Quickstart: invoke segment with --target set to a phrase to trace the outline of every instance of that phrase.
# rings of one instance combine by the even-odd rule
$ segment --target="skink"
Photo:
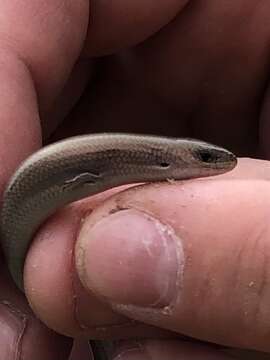
[[[26,254],[35,233],[44,220],[59,208],[69,203],[119,185],[143,182],[163,181],[169,179],[180,180],[221,174],[234,168],[236,164],[236,157],[230,152],[222,148],[200,141],[194,140],[130,134],[106,134],[101,134],[80,136],[67,139],[45,147],[35,153],[23,162],[11,179],[4,194],[1,218],[1,241],[9,269],[14,280],[20,289],[23,290],[23,268]]]

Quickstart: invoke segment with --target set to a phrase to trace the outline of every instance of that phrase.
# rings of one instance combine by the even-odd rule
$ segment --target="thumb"
[[[241,161],[237,171],[220,177],[182,183],[155,185],[132,189],[118,195],[91,215],[85,222],[80,233],[76,247],[76,258],[79,275],[84,286],[111,305],[118,312],[136,320],[203,340],[234,347],[252,348],[263,351],[270,351],[268,338],[270,319],[269,306],[270,288],[268,278],[269,228],[268,223],[270,196],[267,167],[267,162]],[[256,178],[253,174],[253,170],[256,166],[264,169],[262,178]]]

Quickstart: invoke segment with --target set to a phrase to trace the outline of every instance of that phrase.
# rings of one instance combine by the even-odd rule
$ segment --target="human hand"
[[[202,138],[230,148],[240,155],[268,158],[267,133],[268,102],[266,89],[268,28],[266,18],[268,3],[240,1],[228,5],[228,1],[165,2],[157,6],[155,2],[131,5],[117,2],[111,10],[106,3],[93,2],[93,19],[88,27],[88,1],[47,1],[37,4],[30,0],[26,2],[4,2],[1,6],[1,37],[2,70],[0,74],[1,104],[1,148],[2,164],[1,185],[3,189],[8,178],[20,161],[40,146],[42,137],[48,142],[58,138],[84,132],[113,131],[145,132]],[[183,334],[204,341],[235,347],[245,347],[268,352],[268,306],[267,263],[268,163],[252,160],[241,161],[237,170],[223,177],[177,184],[151,185],[121,193],[114,189],[115,197],[108,199],[108,192],[64,210],[50,220],[37,235],[26,262],[25,273],[26,295],[37,316],[51,328],[64,335],[117,338],[153,337],[157,340],[131,342],[132,357],[146,358],[145,351],[156,358],[174,359],[184,355],[191,360],[205,356],[215,359],[227,358],[216,346],[181,342],[176,334]],[[1,334],[6,359],[13,359],[17,350],[26,358],[66,358],[70,347],[69,340],[50,332],[32,316],[22,296],[18,295],[3,270],[1,285],[2,323],[11,330]],[[86,267],[77,271],[73,259],[81,261],[81,251],[74,254],[73,249],[78,235],[77,249],[83,249]],[[144,312],[133,305],[148,307],[155,302],[158,307]],[[118,53],[111,57],[93,60],[94,55]],[[70,110],[83,91],[84,95],[74,112]],[[123,51],[118,50],[139,42],[139,46]],[[128,349],[129,342],[118,346]],[[161,286],[170,283],[168,291]],[[11,349],[12,341],[19,344]]]

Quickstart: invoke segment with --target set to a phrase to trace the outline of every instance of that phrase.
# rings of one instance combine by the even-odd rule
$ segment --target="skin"
[[[269,352],[269,293],[267,256],[269,243],[269,137],[268,133],[269,103],[268,79],[269,3],[265,1],[163,1],[153,7],[153,1],[132,3],[118,0],[111,10],[99,1],[91,1],[92,19],[89,25],[88,1],[45,1],[37,3],[29,1],[1,1],[0,42],[1,59],[0,82],[0,151],[1,163],[0,184],[2,191],[9,177],[21,160],[39,148],[43,137],[46,142],[81,133],[105,131],[151,132],[200,138],[225,146],[239,155],[252,158],[241,160],[235,171],[218,179],[144,187],[122,193],[117,189],[63,210],[47,222],[37,235],[26,260],[25,275],[26,296],[35,314],[50,328],[58,331],[62,336],[49,330],[38,321],[22,295],[18,293],[8,276],[3,261],[0,282],[1,306],[0,319],[6,330],[0,337],[6,359],[16,359],[16,351],[22,354],[21,358],[68,359],[71,341],[62,335],[116,338],[125,336],[132,340],[117,344],[115,352],[121,351],[122,359],[176,358],[197,359],[207,355],[210,359],[229,359],[213,343],[235,347],[241,346]],[[137,305],[149,307],[155,300],[160,278],[156,279],[156,289],[141,287],[142,271],[150,261],[141,250],[140,237],[131,238],[133,233],[151,231],[152,217],[181,240],[185,256],[184,279],[179,287],[172,287],[173,295],[160,297],[158,309],[142,312]],[[90,85],[75,111],[70,112],[70,106],[85,89],[87,77]],[[118,237],[124,226],[133,229],[128,242]],[[174,332],[206,341],[189,343],[179,339]],[[127,265],[136,251],[137,267],[130,272]],[[139,335],[151,335],[154,340],[133,341]],[[105,53],[117,55],[99,60],[92,57]],[[139,40],[141,46],[120,52],[120,48],[134,45]],[[162,310],[173,302],[174,311],[167,313]],[[175,273],[170,269],[166,272],[173,281]],[[38,337],[41,346],[35,346]],[[127,290],[123,298],[123,285]],[[125,212],[116,211],[127,207]]]
[[[46,219],[60,208],[75,201],[95,195],[109,189],[125,184],[135,184],[141,181],[148,183],[152,182],[171,181],[205,177],[222,174],[233,169],[237,163],[237,159],[231,152],[213,145],[199,141],[164,137],[128,134],[114,134],[105,133],[101,134],[72,137],[45,147],[28,158],[18,169],[12,177],[4,194],[1,215],[1,239],[6,261],[11,275],[19,289],[24,290],[24,280],[23,276],[25,259],[33,238],[38,229]],[[91,340],[92,353],[96,360],[104,360],[108,358],[103,346]]]
[[[2,245],[10,273],[18,287],[23,291],[24,287],[23,273],[25,258],[33,238],[38,229],[47,218],[59,209],[71,203],[97,194],[121,185],[130,184],[180,180],[196,178],[200,178],[222,174],[233,169],[237,164],[237,159],[232,153],[225,149],[201,141],[173,138],[121,133],[103,133],[73,137],[51,144],[36,152],[22,163],[11,178],[4,194],[1,215],[1,235]]]

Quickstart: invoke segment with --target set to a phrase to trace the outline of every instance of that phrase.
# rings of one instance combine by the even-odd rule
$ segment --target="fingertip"
[[[117,311],[126,316],[146,323],[206,340],[231,346],[249,347],[265,351],[269,349],[264,334],[270,320],[266,305],[269,301],[270,291],[263,281],[266,271],[264,256],[269,246],[268,238],[270,229],[266,220],[270,203],[269,182],[264,179],[246,179],[230,175],[214,178],[168,184],[156,184],[133,188],[115,196],[91,215],[85,224],[86,230],[83,240],[78,242],[77,263],[82,282],[95,293],[102,297]],[[170,267],[160,271],[150,263],[162,264],[159,251],[154,252],[148,237],[148,223],[142,227],[143,231],[138,227],[138,213],[146,214],[144,221],[162,223],[163,232],[175,233],[178,249],[180,244],[183,250],[182,256],[177,258],[179,265],[184,264],[181,271],[183,276],[177,277]],[[160,291],[161,287],[152,278],[157,273],[162,279],[165,271],[166,284],[172,283],[169,301],[161,302],[161,308],[155,307],[164,293],[152,291],[151,285],[157,285],[154,291]],[[260,317],[254,325],[253,318],[260,306]],[[140,258],[140,242],[146,255]],[[135,212],[136,221],[126,218]],[[231,328],[230,332],[224,333],[224,328]],[[165,240],[163,244],[167,249],[168,245]],[[260,287],[264,286],[263,297]],[[140,293],[145,302],[141,303]],[[172,259],[175,252],[169,253]],[[160,242],[154,237],[156,245]],[[135,240],[136,246],[131,248]]]

